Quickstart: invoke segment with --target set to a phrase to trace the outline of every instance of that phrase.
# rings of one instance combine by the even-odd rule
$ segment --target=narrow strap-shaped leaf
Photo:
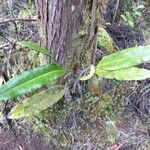
[[[55,80],[56,79],[64,74],[64,70],[59,66],[55,64],[49,64],[47,65],[46,65],[39,67],[33,69],[25,72],[11,79],[5,84],[0,88],[0,100],[4,100],[11,99],[26,93],[30,92],[39,88],[51,81]]]
[[[45,73],[51,72],[57,70],[61,70],[63,69],[59,66],[55,64],[49,64],[45,65],[38,67],[32,69],[24,72],[21,74],[17,75],[13,78],[11,79],[0,88],[0,94],[6,92],[11,89],[15,86],[17,86],[29,81],[30,80],[34,79],[44,74]]]
[[[55,90],[49,89],[45,90],[39,93],[34,95],[31,97],[27,99],[21,103],[15,106],[8,115],[7,117],[10,119],[19,119],[19,118],[32,116],[46,109],[54,104],[61,99],[65,92],[64,89],[61,88],[61,89],[58,90],[58,89],[54,91]]]
[[[122,80],[143,80],[149,78],[150,78],[150,71],[146,69],[139,68],[133,67],[125,69],[124,69],[112,71],[104,70],[97,69],[96,72],[97,75],[103,78],[113,79]]]
[[[98,63],[97,68],[105,70],[116,70],[120,69],[129,68],[140,64],[146,61],[149,61],[150,59],[150,45],[146,46],[141,46],[130,48],[114,53],[110,55],[106,56]]]
[[[46,49],[35,43],[28,41],[20,41],[15,44],[17,44],[21,46],[29,48],[35,50],[44,54],[50,56],[50,55],[47,49]]]

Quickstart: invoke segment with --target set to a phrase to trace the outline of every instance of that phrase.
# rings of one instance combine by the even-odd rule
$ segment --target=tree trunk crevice
[[[81,0],[36,0],[36,6],[38,14],[38,18],[39,32],[41,44],[44,47],[48,49],[54,59],[61,64],[64,65],[68,59],[68,57],[72,59],[73,59],[73,55],[74,53],[72,49],[72,43],[74,34],[80,29],[80,25],[82,24],[83,6],[80,1]]]

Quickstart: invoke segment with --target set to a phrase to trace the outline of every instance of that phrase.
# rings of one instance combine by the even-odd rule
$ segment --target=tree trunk
[[[36,5],[38,16],[39,33],[41,41],[41,45],[44,47],[48,49],[52,56],[56,61],[64,66],[70,68],[74,66],[72,65],[77,63],[75,62],[83,61],[82,59],[86,60],[85,61],[84,63],[90,64],[95,50],[95,42],[94,38],[95,34],[94,35],[95,25],[95,16],[97,5],[97,0],[92,0],[94,1],[88,0],[36,0]],[[81,40],[77,37],[79,31],[83,28],[84,22],[84,18],[86,14],[88,8],[90,12],[91,11],[90,18],[91,16],[91,20],[88,27],[87,31],[88,31],[86,36],[81,44]],[[80,40],[80,44],[76,44],[79,42]],[[82,45],[82,49],[80,46],[78,45]],[[91,10],[90,9],[91,6]]]

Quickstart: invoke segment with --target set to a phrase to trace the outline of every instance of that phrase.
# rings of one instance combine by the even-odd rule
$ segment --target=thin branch
[[[37,21],[37,19],[33,18],[14,18],[10,19],[0,20],[0,24],[2,24],[6,23],[20,21],[18,22],[23,21]]]
[[[11,44],[9,43],[1,45],[0,44],[0,49],[5,48],[3,47],[7,47]]]
[[[117,0],[115,8],[115,11],[113,17],[112,22],[114,22],[116,18],[119,5],[120,1],[121,0]]]
[[[13,42],[12,42],[5,36],[4,36],[2,32],[0,32],[0,36],[5,39],[11,44],[13,44]]]
[[[11,0],[7,0],[10,13],[12,18],[16,18],[14,17],[13,6],[13,1]],[[16,34],[17,40],[19,40],[18,29],[16,22],[14,20],[13,24],[14,24]]]

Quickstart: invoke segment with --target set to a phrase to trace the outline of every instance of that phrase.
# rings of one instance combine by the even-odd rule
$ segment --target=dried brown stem
[[[37,19],[33,18],[14,18],[10,19],[0,20],[0,24],[2,24],[6,23],[20,21],[18,22],[23,21],[37,21]]]
[[[0,49],[5,48],[3,47],[7,47],[11,44],[9,43],[5,43],[7,44],[0,45]]]

